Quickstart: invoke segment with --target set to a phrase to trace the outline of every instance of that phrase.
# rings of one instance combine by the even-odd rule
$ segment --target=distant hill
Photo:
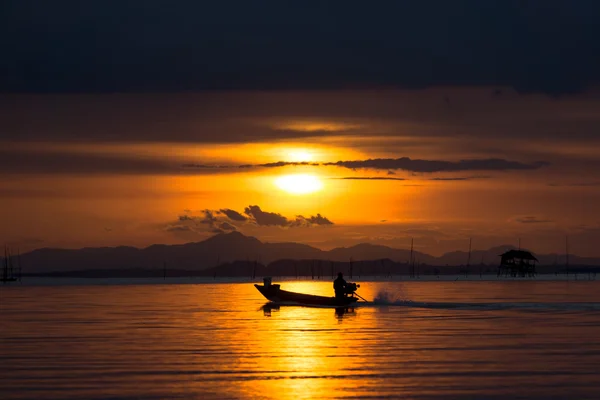
[[[276,261],[286,264],[286,268],[294,268],[294,260],[304,260],[302,265],[317,265],[321,261],[321,268],[326,268],[323,264],[331,261],[348,263],[351,259],[359,269],[361,260],[389,260],[390,265],[407,265],[410,259],[410,250],[393,248],[365,243],[349,247],[341,247],[326,251],[300,243],[264,243],[253,237],[246,236],[238,232],[219,234],[203,241],[176,245],[153,245],[142,249],[131,247],[104,247],[98,248],[64,249],[41,248],[21,255],[21,263],[24,273],[44,273],[56,271],[107,270],[137,270],[141,269],[162,271],[165,262],[169,270],[197,271],[203,275],[210,275],[215,267],[223,269],[225,264],[234,265],[235,261],[253,264],[256,260],[263,268]],[[412,256],[417,264],[438,267],[466,265],[469,253],[461,251],[450,252],[438,257],[415,251]],[[471,253],[470,262],[472,266],[483,264],[497,266],[499,261],[498,255],[515,247],[511,246],[500,246],[485,250],[476,250]],[[564,265],[565,255],[548,254],[544,255],[536,254],[541,266]],[[585,258],[569,255],[570,265],[600,266],[600,258]],[[383,270],[390,267],[382,266]]]

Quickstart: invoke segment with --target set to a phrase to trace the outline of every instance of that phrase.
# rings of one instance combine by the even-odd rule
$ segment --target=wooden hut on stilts
[[[502,276],[523,277],[533,277],[536,273],[536,262],[538,262],[537,258],[530,252],[522,250],[510,250],[500,255],[501,261],[498,270],[498,277]]]

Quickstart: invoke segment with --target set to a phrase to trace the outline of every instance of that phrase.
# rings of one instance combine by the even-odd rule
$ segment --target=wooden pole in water
[[[566,272],[567,278],[569,275],[569,255],[568,238],[568,234],[565,239],[566,253]]]
[[[334,279],[334,261],[330,261],[331,265],[331,278]]]
[[[410,262],[409,260],[410,266],[410,277],[414,277],[414,267],[413,252],[414,238],[411,238],[411,243],[410,258]]]
[[[472,238],[470,238],[469,241],[469,247],[467,263],[465,274],[466,278],[468,276],[470,267],[471,252],[472,242]]]
[[[17,252],[16,263],[15,271],[13,275],[13,278],[15,279],[19,279],[21,278],[17,275],[20,267],[21,258],[20,255],[20,250],[21,249],[17,248]]]
[[[350,274],[350,279],[353,279],[353,261],[351,256],[350,261],[350,272],[349,270]]]
[[[472,242],[472,238],[470,238],[469,241],[469,249],[468,254],[467,267],[471,266],[470,265],[471,254]]]
[[[481,274],[482,268],[484,264],[484,254],[486,253],[482,253],[480,265],[480,276],[481,278]]]
[[[12,258],[12,256],[10,251],[9,249],[8,257],[9,261],[8,268],[8,279],[12,279],[12,278],[14,274],[13,269],[14,271],[14,264]]]
[[[322,262],[319,258],[318,265],[318,280],[320,280],[322,275]]]
[[[5,252],[3,270],[2,279],[3,283],[6,283],[7,281],[8,269],[8,263],[7,248],[5,244]]]
[[[166,280],[167,270],[167,264],[165,261],[163,264],[163,279]]]

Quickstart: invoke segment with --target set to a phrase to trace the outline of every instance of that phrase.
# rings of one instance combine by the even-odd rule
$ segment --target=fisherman
[[[335,293],[335,297],[338,298],[343,298],[346,296],[346,292],[347,282],[343,279],[343,275],[341,271],[340,273],[339,271],[337,279],[334,280],[334,284],[333,285]]]

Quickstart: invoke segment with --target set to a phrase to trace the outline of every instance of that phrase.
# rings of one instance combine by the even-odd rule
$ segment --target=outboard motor
[[[346,288],[345,291],[347,295],[353,295],[356,290],[360,287],[360,285],[355,283],[349,282],[346,284]]]

